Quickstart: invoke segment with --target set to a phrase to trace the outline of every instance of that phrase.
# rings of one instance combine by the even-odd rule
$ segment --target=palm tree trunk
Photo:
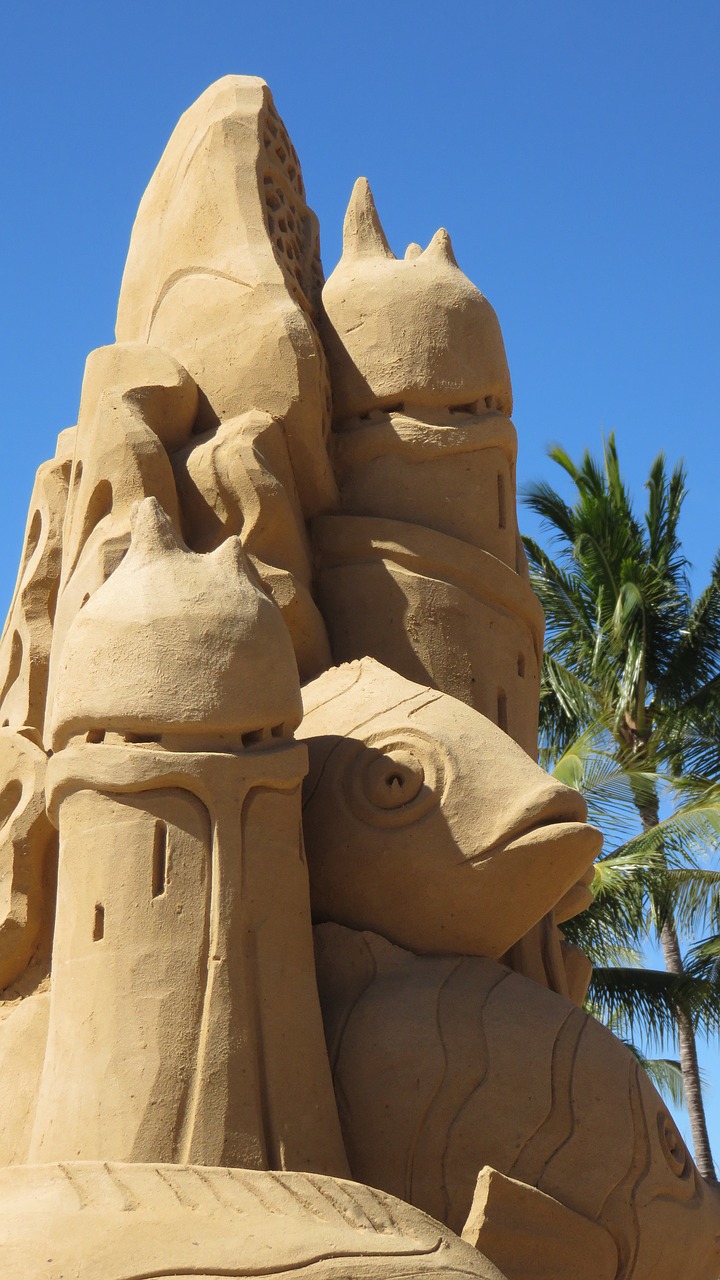
[[[710,1183],[717,1184],[718,1180],[711,1150],[702,1093],[695,1032],[691,1022],[685,1013],[678,1011],[676,1015],[681,1069],[686,1106],[689,1118],[696,1164],[702,1176]],[[659,933],[666,972],[682,977],[685,971],[676,928],[670,913],[662,925]],[[659,822],[659,801],[655,796],[650,803],[637,804],[645,832]]]
[[[695,1033],[691,1023],[686,1014],[678,1011],[677,1020],[680,1060],[686,1104],[690,1122],[696,1163],[701,1174],[708,1182],[718,1183],[711,1151],[702,1096]],[[660,931],[660,938],[666,970],[674,975],[683,975],[684,968],[676,930],[671,920],[665,922]]]

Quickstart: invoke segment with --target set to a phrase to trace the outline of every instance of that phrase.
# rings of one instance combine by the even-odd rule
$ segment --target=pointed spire
[[[407,247],[404,257],[406,261],[409,260],[413,260],[419,257],[422,253],[422,248],[417,242],[411,242]]]
[[[217,566],[223,566],[228,577],[234,577],[241,585],[241,589],[245,589],[273,598],[271,592],[261,579],[254,563],[245,552],[242,545],[241,538],[237,535],[232,535],[224,540],[218,547],[208,554],[208,558],[212,559]]]
[[[360,177],[355,183],[345,217],[343,231],[343,258],[358,258],[381,257],[391,259],[395,257],[390,248],[381,225],[371,191],[367,179]]]
[[[128,555],[138,563],[149,563],[161,555],[176,552],[188,552],[186,547],[164,509],[154,496],[149,496],[134,504],[131,515],[131,541]]]
[[[444,228],[440,228],[435,234],[428,245],[423,254],[424,259],[431,258],[448,264],[457,267],[457,262],[455,258],[450,237],[448,233]]]

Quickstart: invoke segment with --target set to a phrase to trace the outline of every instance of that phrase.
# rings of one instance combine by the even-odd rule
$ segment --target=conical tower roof
[[[389,246],[366,178],[357,179],[345,217],[342,258],[323,289],[324,318],[323,337],[331,373],[335,423],[400,404],[434,407],[479,404],[480,410],[493,409],[509,415],[512,408],[511,384],[500,327],[491,305],[458,267],[447,230],[439,229],[425,250],[411,243],[404,259],[398,261]]]
[[[181,735],[190,739],[228,738],[240,745],[242,736],[272,729],[285,733],[298,726],[302,713],[298,675],[291,639],[276,606],[259,587],[237,537],[230,538],[212,554],[195,554],[185,547],[157,500],[147,497],[135,510],[130,549],[117,570],[78,613],[70,628],[63,649],[52,718],[52,739],[55,750],[80,733],[109,731],[142,736]]]

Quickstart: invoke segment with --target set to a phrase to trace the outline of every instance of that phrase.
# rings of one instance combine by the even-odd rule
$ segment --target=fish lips
[[[593,875],[593,864],[602,847],[603,837],[598,828],[581,821],[554,821],[537,825],[492,848],[463,860],[468,872],[480,878],[483,904],[482,953],[499,957],[541,919],[556,908],[577,885],[582,887],[589,902],[582,902],[578,909],[589,903],[591,896],[588,887]]]

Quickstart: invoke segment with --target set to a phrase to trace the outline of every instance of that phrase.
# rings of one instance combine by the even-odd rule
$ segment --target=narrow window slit
[[[498,526],[501,530],[506,528],[506,507],[505,484],[504,478],[502,474],[498,472],[497,479],[498,503]]]
[[[517,669],[518,675],[521,679],[525,677],[525,657],[523,653],[519,653],[517,661]]]
[[[497,723],[499,728],[505,732],[509,731],[508,730],[507,701],[507,696],[505,692],[500,690],[497,695]]]
[[[163,822],[157,822],[155,828],[153,850],[153,873],[152,896],[156,898],[163,895],[166,890],[167,868],[167,825]]]
[[[93,937],[93,941],[96,942],[102,940],[105,932],[105,909],[102,904],[96,903],[95,907]]]

